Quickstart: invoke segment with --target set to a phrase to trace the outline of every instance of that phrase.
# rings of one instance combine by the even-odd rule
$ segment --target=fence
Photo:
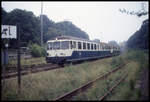
[[[17,59],[17,50],[15,49],[7,49],[9,50],[5,50],[6,52],[6,64],[8,64],[9,60]],[[32,58],[32,56],[30,52],[31,51],[23,50],[21,48],[20,53],[21,59],[27,59]],[[2,65],[4,65],[4,50],[1,49],[1,61]]]

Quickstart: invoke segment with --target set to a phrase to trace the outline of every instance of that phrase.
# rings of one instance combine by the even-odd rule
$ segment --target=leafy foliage
[[[115,68],[121,65],[125,64],[125,61],[124,61],[122,56],[120,56],[112,58],[111,64],[113,69],[114,68]]]
[[[141,17],[149,14],[149,13],[146,9],[146,5],[149,6],[145,3],[141,3],[141,6],[140,10],[136,11],[130,11],[124,8],[123,9],[119,9],[119,10],[121,13],[125,13],[129,15],[135,15],[140,18]]]
[[[3,19],[2,17],[2,19],[4,23],[2,24],[9,25],[17,25],[17,33],[21,34],[20,35],[20,38],[21,42],[25,42],[27,43],[31,42],[39,44],[40,42],[39,43],[40,39],[39,37],[40,33],[39,34],[40,30],[39,27],[41,26],[39,25],[40,23],[39,21],[32,12],[26,11],[27,10],[14,9],[14,10],[6,14],[8,15]],[[11,39],[9,44],[10,44],[11,47],[16,48],[17,42],[17,40],[15,39]]]
[[[141,11],[141,10],[137,12],[133,11],[129,11],[123,8],[124,9],[119,9],[120,12],[125,13],[129,15],[135,15],[139,17],[147,15],[149,12],[143,11]]]
[[[41,35],[41,27],[40,16],[36,17],[32,12],[24,10],[19,9],[15,9],[7,13],[2,7],[2,24],[7,25],[17,25],[17,28],[19,28],[20,38],[21,42],[27,42],[25,43],[29,44],[29,42],[35,43],[39,45],[40,45]],[[87,39],[89,39],[89,38],[88,34],[87,34],[79,28],[75,26],[75,25],[70,22],[66,21],[64,22],[60,22],[56,23],[49,19],[46,15],[42,15],[43,19],[43,40],[44,44],[45,42],[53,37],[55,37],[61,35],[67,35],[72,36],[79,37]],[[10,48],[17,48],[17,40],[15,39],[11,39],[9,40]],[[2,41],[3,43],[3,40]]]
[[[53,27],[54,26],[54,22],[47,17],[46,15],[42,15],[43,19],[43,41],[45,42],[49,39],[49,35],[46,34],[49,28],[49,27]],[[38,17],[39,22],[41,18],[41,14],[40,17]],[[41,22],[40,25],[41,27]],[[41,29],[41,28],[40,27],[40,29]],[[40,33],[41,33],[41,32],[40,31]]]
[[[55,27],[61,31],[63,32],[60,34],[65,35],[69,35],[77,37],[86,38],[84,39],[89,39],[89,38],[88,34],[87,34],[79,28],[77,27],[73,24],[71,23],[73,22],[66,21],[62,22],[56,23]]]
[[[33,57],[39,57],[46,56],[46,50],[42,47],[36,44],[32,44],[28,46],[30,47],[29,48]]]
[[[148,27],[149,21],[147,20],[145,20],[142,25],[139,31],[135,32],[134,35],[133,35],[128,39],[127,43],[127,47],[130,48],[146,49],[149,49],[148,43],[149,41],[149,31]]]
[[[5,19],[7,15],[7,12],[2,8],[1,7],[2,17],[1,21],[3,21],[0,23],[5,24]]]

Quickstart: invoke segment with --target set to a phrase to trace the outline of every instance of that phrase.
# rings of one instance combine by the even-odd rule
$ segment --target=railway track
[[[25,65],[27,66],[22,66],[22,69],[20,70],[25,71],[33,69],[36,69],[40,67],[44,67],[48,66],[46,67],[51,66],[53,65],[51,63],[47,63],[49,64],[34,66],[36,65],[29,66]],[[8,70],[6,70],[6,74],[9,73],[13,73],[17,72],[17,67],[11,66],[13,67],[9,67],[5,68]]]
[[[62,66],[58,66],[50,63],[45,65],[34,66],[26,67],[28,66],[23,66],[23,69],[21,69],[21,75],[26,75],[30,73],[35,73],[43,71],[52,70],[53,69],[62,68]],[[9,78],[16,77],[18,74],[16,69],[18,68],[16,67],[14,67],[12,68],[16,70],[6,70],[5,75],[2,75],[2,79],[8,79]],[[113,57],[111,56],[106,56],[100,59],[106,58]],[[73,64],[75,65],[79,63],[80,65],[80,62],[76,63]],[[10,69],[9,67],[8,69]]]
[[[47,64],[43,66],[27,67],[28,68],[21,69],[21,75],[26,75],[30,73],[35,73],[43,71],[53,70],[54,69],[63,68],[63,66],[59,66],[56,64]],[[6,71],[5,76],[5,78],[2,74],[2,79],[6,79],[10,78],[15,77],[19,74],[18,73],[16,70],[9,70],[11,71]],[[67,64],[66,65],[67,67]]]
[[[100,97],[100,101],[104,100],[116,87],[123,81],[124,81],[124,80],[127,76],[129,74],[125,73],[127,74],[123,75],[123,77],[121,77],[119,81],[107,91],[104,95]]]
[[[122,67],[126,65],[127,64],[122,64],[124,65],[121,65],[113,70],[106,73],[107,74],[102,75],[99,77],[85,84],[80,87],[73,90],[67,93],[65,93],[65,94],[58,97],[54,99],[54,101],[61,100],[67,100],[72,98],[72,96],[74,96],[80,93],[81,92],[83,92],[90,87],[96,82],[99,80],[105,79],[106,77],[115,72],[122,68],[124,68]]]
[[[35,73],[45,71],[51,70],[59,68],[63,68],[57,65],[53,65],[53,66],[48,64],[48,65],[40,67],[36,68],[38,67],[34,68],[28,68],[21,71],[21,75],[26,75],[30,73]],[[3,76],[2,75],[2,79],[6,79],[10,78],[15,77],[19,74],[15,71],[15,72],[6,73],[5,77]]]

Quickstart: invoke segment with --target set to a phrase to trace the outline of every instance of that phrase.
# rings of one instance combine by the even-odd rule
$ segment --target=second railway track
[[[39,67],[38,66],[35,68],[29,68],[25,70],[23,70],[21,71],[21,75],[26,75],[30,73],[35,73],[49,70],[60,68],[62,68],[62,67],[55,65],[48,65]],[[15,77],[19,74],[16,72],[13,72],[9,73],[5,74],[7,75],[2,76],[2,79],[6,79],[14,77]]]
[[[119,81],[108,90],[104,95],[100,97],[100,101],[105,99],[117,86],[123,81],[124,81],[128,74],[127,73],[122,76],[124,77],[121,77]]]
[[[84,91],[93,85],[93,83],[98,82],[96,81],[104,79],[112,73],[117,72],[115,71],[119,71],[117,70],[124,68],[122,67],[126,65],[127,64],[122,64],[124,65],[121,65],[113,70],[106,73],[107,74],[102,75],[99,77],[85,84],[80,87],[73,90],[67,93],[65,93],[65,94],[58,97],[54,99],[54,101],[61,100],[66,100],[70,99],[74,96]]]
[[[49,63],[50,64],[35,66],[29,66],[31,67],[27,66],[29,67],[23,66],[23,69],[21,69],[21,75],[26,75],[30,73],[34,73],[44,71],[55,69],[59,68],[63,68],[64,67]],[[16,69],[18,68],[16,67],[11,67],[15,69],[16,70],[6,70],[4,75],[3,73],[2,75],[2,79],[6,79],[14,77],[16,77],[18,74]],[[110,56],[106,56],[100,59],[112,57]],[[78,64],[80,62],[76,63],[72,63],[74,64]],[[9,69],[11,68],[10,66]]]

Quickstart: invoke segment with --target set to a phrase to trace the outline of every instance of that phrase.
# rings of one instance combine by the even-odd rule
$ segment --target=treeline
[[[140,29],[133,34],[128,40],[127,43],[127,47],[130,49],[143,49],[141,50],[145,49],[149,49],[149,28],[148,30],[149,23],[148,19],[144,21],[143,22],[143,23]]]
[[[15,9],[10,12],[6,12],[2,7],[1,9],[2,16],[1,20],[1,24],[4,25],[18,25],[19,29],[20,37],[22,43],[21,44],[26,46],[31,43],[35,43],[39,45],[40,45],[41,37],[41,27],[40,16],[36,17],[33,13],[34,12],[19,9]],[[77,37],[86,38],[84,39],[89,39],[89,37],[87,33],[83,31],[79,28],[75,26],[75,25],[68,21],[65,21],[56,23],[48,18],[46,15],[43,15],[43,40],[44,44],[45,42],[53,37],[59,36],[62,35],[67,35]],[[17,47],[17,43],[16,39],[10,39],[9,42],[10,48],[15,48]],[[2,39],[2,46],[4,42]]]

